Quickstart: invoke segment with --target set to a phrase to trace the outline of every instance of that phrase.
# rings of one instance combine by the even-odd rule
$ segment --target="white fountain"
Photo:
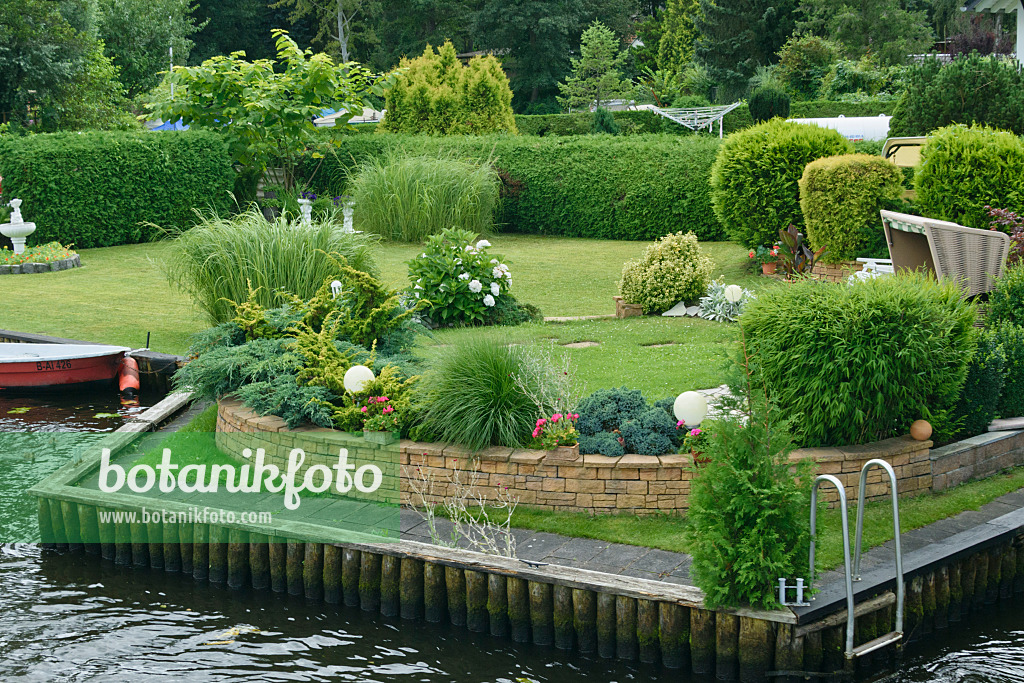
[[[10,201],[8,205],[12,208],[12,212],[9,223],[0,224],[0,234],[1,234],[11,239],[15,254],[22,254],[25,249],[26,237],[34,232],[37,229],[35,223],[24,221],[20,209],[23,200],[15,198]]]

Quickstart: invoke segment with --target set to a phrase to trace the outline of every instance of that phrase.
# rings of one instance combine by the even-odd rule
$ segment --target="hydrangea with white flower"
[[[413,297],[429,301],[432,305],[421,314],[431,325],[442,326],[462,324],[486,324],[495,320],[495,311],[506,309],[498,307],[498,300],[507,297],[514,306],[514,300],[508,292],[511,279],[510,269],[500,256],[489,253],[492,244],[487,239],[478,239],[473,232],[451,229],[429,238],[423,253],[409,262],[410,278],[415,284],[410,292]]]

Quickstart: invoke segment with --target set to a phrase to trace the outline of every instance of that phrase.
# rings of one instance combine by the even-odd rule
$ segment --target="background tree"
[[[583,28],[595,20],[600,20],[611,29],[624,34],[631,24],[631,17],[635,14],[636,0],[485,0],[475,16],[473,27],[477,48],[496,51],[501,57],[504,65],[511,75],[511,87],[516,96],[517,109],[526,110],[529,104],[557,94],[557,84],[571,71],[570,55],[578,50],[578,38]]]
[[[582,35],[580,52],[582,57],[572,59],[572,75],[563,83],[557,84],[562,95],[557,99],[562,106],[571,109],[589,109],[592,105],[600,109],[603,103],[615,99],[628,99],[634,91],[632,84],[622,76],[620,69],[626,55],[619,50],[619,42],[611,30],[599,21],[595,21]]]
[[[700,35],[695,45],[695,53],[698,60],[706,65],[709,73],[719,84],[718,101],[728,101],[740,96],[745,91],[747,81],[753,74],[756,67],[775,63],[777,53],[792,32],[795,24],[796,0],[781,0],[774,2],[767,0],[699,0],[699,11],[693,20]]]
[[[132,98],[155,87],[160,79],[160,73],[169,69],[169,48],[173,47],[175,63],[185,64],[194,45],[191,37],[205,27],[205,22],[197,24],[193,13],[198,7],[192,0],[102,0],[98,29],[99,35],[104,44],[104,52],[118,69],[128,97]]]
[[[368,93],[383,95],[383,85],[362,67],[336,65],[328,55],[301,50],[285,31],[278,29],[274,31],[279,60],[246,61],[236,54],[211,58],[198,67],[176,67],[168,78],[176,87],[174,100],[164,94],[148,105],[157,117],[173,121],[180,119],[186,125],[222,131],[229,142],[234,160],[261,174],[272,164],[282,164],[286,174],[286,186],[291,184],[299,157],[316,130],[312,122],[327,106],[347,110],[351,115],[360,113]]]
[[[308,46],[315,32],[310,17],[302,17],[291,20],[289,9],[269,5],[267,0],[197,0],[193,15],[196,24],[205,26],[191,38],[195,44],[188,63],[197,65],[212,57],[242,51],[249,60],[272,58],[276,55],[276,46],[271,32],[275,28],[287,28],[291,37],[300,45]]]
[[[909,55],[927,52],[931,45],[932,36],[925,11],[907,11],[899,0],[858,0],[854,2],[827,0],[801,0],[801,9],[806,18],[800,25],[802,29],[826,36],[843,45],[847,54],[853,57],[870,55],[883,65],[904,64]]]
[[[387,132],[446,134],[480,134],[503,131],[517,132],[511,105],[512,95],[508,80],[494,56],[476,56],[465,67],[461,64],[451,43],[447,42],[435,52],[429,45],[419,58],[402,61],[393,86],[388,90],[385,101],[386,115],[379,128]]]
[[[818,95],[823,80],[830,68],[840,57],[841,46],[833,42],[812,34],[791,37],[780,50],[777,76],[787,90],[798,98],[813,99]]]
[[[482,5],[482,0],[381,0],[364,7],[363,13],[366,29],[362,34],[354,30],[356,60],[365,62],[378,71],[388,70],[397,65],[401,58],[420,55],[427,45],[441,45],[449,39],[458,53],[492,48],[483,41],[474,48],[474,37],[471,31],[474,17]]]
[[[663,22],[661,36],[658,47],[658,68],[672,72],[679,72],[692,61],[694,54],[694,43],[697,37],[697,31],[693,19],[699,11],[698,0],[668,0]]]
[[[360,46],[361,52],[366,53],[368,47],[377,44],[378,40],[374,28],[375,19],[379,21],[382,8],[380,0],[282,0],[274,6],[293,8],[289,18],[293,22],[309,17],[316,32],[313,38],[313,43],[344,62],[353,61],[356,45]]]

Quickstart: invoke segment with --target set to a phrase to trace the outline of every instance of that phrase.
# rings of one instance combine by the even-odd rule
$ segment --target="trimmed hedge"
[[[1024,141],[1012,134],[980,126],[953,125],[937,130],[926,142],[921,151],[921,160],[914,179],[918,205],[923,216],[955,222],[972,228],[988,229],[990,221],[985,205],[1019,211],[1024,210]]]
[[[886,115],[891,114],[895,106],[895,101],[884,99],[871,99],[860,102],[846,102],[823,100],[792,102],[790,106],[789,118],[828,118],[840,116],[855,117]],[[517,127],[523,135],[552,136],[584,135],[589,133],[592,115],[587,113],[514,116]],[[665,133],[680,135],[691,133],[689,129],[651,111],[640,110],[636,111],[616,111],[612,113],[624,134]],[[747,128],[755,124],[748,107],[745,103],[726,115],[724,119],[724,130],[726,134]],[[717,124],[713,132],[717,136]]]
[[[802,227],[803,221],[800,207],[798,183],[807,164],[816,159],[853,152],[852,145],[835,130],[775,119],[728,136],[722,146],[711,170],[711,188],[714,211],[731,237],[748,247],[774,244],[780,231],[792,224]]]
[[[807,164],[799,182],[801,207],[811,248],[815,251],[825,247],[824,261],[833,263],[868,255],[883,249],[884,234],[879,216],[879,209],[894,209],[902,193],[902,173],[893,163],[880,157],[861,154],[852,154],[818,159]]]
[[[784,419],[791,420],[802,446],[842,446],[866,443],[905,434],[915,419],[930,420],[939,439],[956,432],[955,409],[977,344],[976,307],[963,299],[960,288],[952,281],[937,282],[917,273],[873,279],[853,285],[806,280],[766,290],[746,305],[740,322],[744,326],[749,356]]]
[[[96,132],[45,134],[0,140],[0,171],[6,196],[24,199],[24,216],[38,225],[30,240],[34,244],[56,241],[82,248],[111,246],[148,240],[160,231],[143,225],[150,222],[163,228],[189,228],[194,221],[193,207],[221,212],[228,209],[235,178],[226,144],[221,136],[213,132],[191,131],[183,132]]]
[[[702,242],[722,238],[722,231],[712,209],[708,179],[720,141],[704,136],[541,137],[500,135],[486,136],[413,136],[383,135],[339,136],[314,148],[300,172],[317,193],[332,196],[343,194],[350,175],[362,161],[391,153],[432,156],[443,155],[480,162],[490,160],[502,179],[501,198],[495,221],[513,232],[610,239],[653,240],[675,231],[693,231]],[[312,159],[313,152],[324,154],[324,159]]]

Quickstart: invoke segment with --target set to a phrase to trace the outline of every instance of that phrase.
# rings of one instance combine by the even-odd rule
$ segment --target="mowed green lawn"
[[[181,354],[187,350],[190,336],[209,324],[191,302],[169,286],[162,268],[171,247],[168,241],[81,251],[83,268],[49,274],[4,276],[0,281],[3,303],[0,313],[0,328],[133,347],[144,346],[149,331],[153,350]],[[577,372],[589,390],[623,385],[641,389],[653,399],[688,389],[720,385],[724,356],[737,339],[736,326],[691,319],[648,317],[622,320],[593,320],[525,325],[514,328],[440,330],[422,341],[422,353],[429,355],[438,344],[454,344],[467,335],[487,335],[497,343],[556,344],[598,342],[593,347],[565,349],[576,360]],[[623,262],[639,256],[648,243],[498,234],[490,239],[493,251],[508,260],[513,274],[512,292],[519,300],[537,305],[546,316],[611,315]],[[716,263],[715,274],[730,283],[756,288],[765,281],[748,272],[747,251],[734,243],[705,243],[703,247]],[[382,277],[392,288],[407,286],[407,262],[422,250],[419,245],[381,244],[377,254]]]

